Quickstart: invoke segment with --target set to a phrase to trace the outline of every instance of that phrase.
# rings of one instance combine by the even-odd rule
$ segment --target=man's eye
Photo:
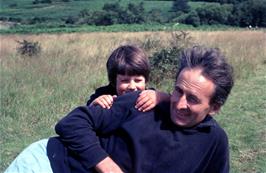
[[[198,98],[192,95],[189,95],[187,98],[188,102],[195,104],[199,103],[199,102]]]

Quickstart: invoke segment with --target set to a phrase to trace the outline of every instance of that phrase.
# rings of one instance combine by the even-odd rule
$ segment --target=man
[[[42,166],[35,166],[39,159],[45,165],[50,165],[45,162],[48,155],[49,161],[51,166],[46,166],[38,172],[69,173],[88,173],[92,172],[109,173],[131,172],[138,173],[229,173],[229,153],[227,135],[212,117],[216,113],[217,113],[225,102],[233,86],[233,73],[232,68],[225,60],[219,50],[200,47],[194,47],[183,52],[180,61],[180,68],[177,74],[176,80],[170,103],[161,103],[152,110],[147,112],[140,112],[134,106],[140,92],[135,92],[129,93],[117,98],[110,109],[104,109],[99,106],[95,106],[89,107],[85,106],[76,108],[65,117],[57,124],[55,129],[59,136],[51,138],[47,141],[37,143],[33,146],[37,146],[40,144],[47,149],[47,155],[44,159],[33,157],[29,157],[37,160],[30,163],[25,163],[23,168],[31,166],[39,168]],[[26,160],[21,156],[9,170],[15,170],[15,166],[21,167],[21,160]],[[29,147],[25,153],[32,153],[30,149],[34,147]]]
[[[60,136],[59,141],[61,141],[67,149],[67,154],[71,153],[68,158],[70,166],[76,169],[82,169],[89,171],[97,170],[99,172],[152,172],[165,173],[182,172],[186,173],[193,172],[229,172],[229,156],[227,136],[222,129],[212,117],[216,113],[217,113],[225,102],[230,92],[233,85],[233,78],[231,65],[227,64],[222,54],[216,49],[210,49],[199,47],[195,47],[185,51],[182,55],[180,61],[180,65],[170,103],[161,104],[152,111],[145,113],[139,112],[133,107],[139,93],[134,93],[128,94],[117,99],[110,110],[102,109],[98,107],[89,108],[85,107],[80,107],[74,110],[56,125],[56,131]],[[49,142],[48,145],[48,153],[52,154],[57,153],[53,149],[49,150]],[[52,165],[52,167],[59,169],[57,165]],[[53,145],[50,139],[50,149]],[[53,158],[49,160],[54,163]]]

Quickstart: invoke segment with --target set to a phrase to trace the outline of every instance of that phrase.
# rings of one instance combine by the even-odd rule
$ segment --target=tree
[[[149,11],[147,18],[147,21],[150,22],[155,22],[162,23],[166,21],[167,20],[163,17],[162,12],[160,9],[151,9],[153,10]]]
[[[196,9],[196,11],[200,19],[201,23],[201,24],[205,24],[209,25],[214,24],[227,24],[229,15],[231,14],[231,8],[228,7],[223,5],[217,4],[207,4],[203,6]]]
[[[78,23],[76,22],[80,19],[78,17],[74,16],[68,16],[66,20],[65,21],[66,24],[73,24]]]
[[[185,20],[185,23],[187,24],[194,25],[192,26],[196,27],[200,25],[200,19],[197,12],[194,10],[192,10],[187,16]]]
[[[127,9],[127,17],[128,15],[127,22],[125,22],[130,24],[133,23],[141,23],[145,22],[145,20],[144,15],[145,17],[143,3],[137,4],[138,5],[131,3],[129,3]]]
[[[175,0],[174,2],[173,0],[172,10],[175,12],[182,12],[186,13],[189,12],[190,8],[189,4],[188,6],[188,1],[186,0]]]
[[[234,4],[234,6],[232,14],[229,19],[229,23],[232,25],[238,25],[236,26],[246,27],[250,25],[252,26],[265,27],[266,25],[266,0],[248,0],[238,4]]]

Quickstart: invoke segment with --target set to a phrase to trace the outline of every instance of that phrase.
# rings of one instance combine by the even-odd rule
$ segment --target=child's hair
[[[108,74],[108,78],[111,85],[115,86],[116,84],[116,78],[118,74],[123,75],[142,75],[144,76],[146,81],[148,81],[149,77],[150,70],[150,66],[148,58],[144,51],[142,49],[132,45],[125,45],[119,47],[113,51],[109,57],[109,58],[106,65]]]

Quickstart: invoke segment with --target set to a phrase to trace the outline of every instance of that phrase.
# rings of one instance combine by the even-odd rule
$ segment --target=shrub
[[[161,42],[160,38],[154,37],[155,36],[151,37],[149,36],[146,38],[145,39],[141,44],[141,47],[147,52],[148,52],[152,51],[161,47]]]
[[[151,82],[154,83],[161,85],[160,84],[165,81],[163,80],[173,79],[175,78],[176,72],[179,66],[179,55],[181,51],[188,47],[192,44],[192,39],[189,35],[189,33],[182,31],[178,32],[176,32],[172,33],[172,37],[170,41],[170,46],[162,49],[160,51],[156,52],[150,57],[151,67]]]
[[[78,23],[76,22],[80,19],[78,17],[74,16],[69,16],[65,21],[66,24],[73,24]]]
[[[178,58],[180,51],[177,47],[172,47],[168,48],[165,48],[158,52],[154,53],[152,57],[151,58],[151,68],[152,66],[151,73],[151,82],[154,83],[160,84],[161,83],[163,79],[174,79],[175,75],[175,73],[177,70],[179,61]]]
[[[192,26],[196,27],[200,25],[200,19],[197,12],[193,10],[186,16],[185,22],[184,20],[184,23],[194,25]]]
[[[16,41],[19,43],[19,47],[17,48],[17,52],[22,55],[25,56],[33,57],[34,56],[38,55],[41,51],[41,47],[39,43],[40,42],[32,42],[25,40],[21,41]]]
[[[197,14],[200,19],[201,24],[205,24],[209,25],[216,24],[227,24],[228,18],[230,15],[232,10],[230,6],[228,6],[217,4],[206,4],[208,5],[204,5],[196,9]]]
[[[36,24],[43,23],[49,20],[49,18],[43,17],[34,17],[32,18],[26,19],[25,23],[26,22],[28,24],[32,25]]]
[[[175,12],[181,12],[179,11],[186,13],[190,11],[190,6],[188,5],[188,1],[186,0],[175,0],[174,2],[173,0],[172,10]]]

